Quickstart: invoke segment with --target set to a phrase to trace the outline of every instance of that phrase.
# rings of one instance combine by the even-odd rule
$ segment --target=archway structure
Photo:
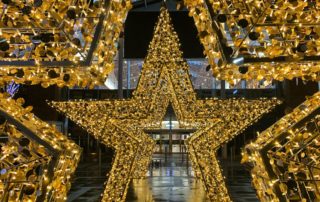
[[[215,152],[218,147],[232,138],[265,113],[269,111],[280,102],[275,99],[246,100],[242,99],[227,99],[223,100],[215,99],[198,100],[190,79],[187,62],[183,59],[178,37],[173,28],[168,10],[162,7],[160,16],[154,32],[154,36],[149,47],[148,55],[145,59],[138,86],[131,99],[123,100],[113,100],[91,101],[83,100],[63,102],[52,102],[52,106],[62,112],[108,146],[115,148],[116,155],[103,196],[103,201],[125,201],[127,190],[130,180],[134,177],[144,177],[156,143],[143,131],[152,128],[159,128],[168,107],[171,104],[179,122],[180,128],[191,128],[197,130],[188,141],[188,145],[196,175],[204,182],[208,198],[213,201],[219,200],[230,201],[220,168],[216,159]]]

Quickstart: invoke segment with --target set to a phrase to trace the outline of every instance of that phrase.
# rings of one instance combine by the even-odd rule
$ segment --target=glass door
[[[185,139],[186,139],[191,135],[189,134],[182,134],[176,133],[178,134],[153,134],[151,135],[154,140],[156,141],[155,152],[155,153],[162,154],[167,154],[178,153],[176,154],[182,153],[186,153],[186,148],[184,144]]]

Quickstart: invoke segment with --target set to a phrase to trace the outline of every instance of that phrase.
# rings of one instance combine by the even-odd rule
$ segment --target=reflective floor
[[[126,202],[149,202],[154,201],[159,202],[163,201],[174,202],[201,202],[206,201],[203,187],[200,181],[196,180],[193,176],[191,165],[186,155],[179,154],[167,155],[163,155],[155,154],[148,173],[148,177],[143,180],[133,180],[130,185]],[[81,162],[77,171],[75,179],[68,197],[68,201],[81,202],[91,202],[100,201],[106,179],[107,170],[110,169],[110,159],[102,159],[102,163],[99,167],[99,161],[93,157],[89,161]],[[255,193],[250,184],[250,178],[249,174],[239,162],[239,160],[235,161],[226,160],[221,162],[226,178],[227,184],[232,200],[238,202],[249,202],[258,201],[256,197]]]
[[[127,198],[127,202],[140,202],[159,201],[182,202],[191,202],[198,201],[200,202],[205,201],[205,193],[200,181],[196,180],[193,176],[193,173],[188,160],[187,155],[178,154],[168,155],[159,155],[155,154],[152,161],[148,175],[147,179],[143,180],[134,180],[131,184]]]
[[[233,202],[258,202],[257,196],[255,191],[251,185],[251,177],[249,173],[245,168],[244,166],[240,164],[240,158],[236,160],[220,160],[221,164],[221,166],[224,172],[224,176],[226,177],[226,183],[229,193]]]
[[[111,169],[112,155],[103,155],[101,159],[101,164],[97,155],[84,154],[80,163],[76,171],[74,179],[72,183],[71,189],[68,196],[68,202],[97,202],[102,200],[100,196],[103,192],[104,188],[104,183],[107,178],[106,176],[109,170]]]

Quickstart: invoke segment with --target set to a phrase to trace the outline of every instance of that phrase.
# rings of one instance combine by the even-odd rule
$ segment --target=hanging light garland
[[[6,140],[0,142],[0,197],[2,201],[15,201],[18,199],[22,201],[65,201],[67,197],[67,193],[71,186],[70,179],[75,170],[81,155],[81,149],[74,143],[68,139],[54,128],[36,117],[31,113],[32,107],[22,108],[24,101],[21,97],[16,101],[8,97],[4,94],[0,94],[0,133],[1,139]]]
[[[232,84],[241,79],[251,79],[260,80],[265,79],[269,81],[275,79],[280,81],[297,77],[307,80],[319,81],[320,70],[318,49],[320,32],[319,21],[319,3],[315,1],[296,0],[272,1],[252,0],[254,1],[200,0],[185,0],[184,4],[188,7],[190,15],[194,18],[196,26],[199,32],[199,37],[204,47],[205,53],[213,70],[213,75],[219,79],[226,80]]]
[[[116,156],[107,182],[102,201],[125,201],[128,186],[132,177],[145,177],[150,159],[151,159],[155,143],[143,130],[161,128],[161,123],[168,107],[171,103],[178,120],[180,128],[197,129],[197,131],[188,142],[188,147],[191,154],[196,173],[201,173],[200,166],[205,166],[206,171],[205,176],[213,180],[208,180],[199,175],[208,189],[206,190],[211,201],[217,199],[230,200],[219,166],[216,170],[210,162],[217,162],[214,153],[205,153],[200,151],[214,148],[219,148],[220,144],[229,141],[240,131],[253,122],[263,114],[268,112],[280,102],[275,99],[264,99],[256,100],[234,99],[223,100],[215,99],[197,100],[189,75],[188,66],[182,56],[178,37],[172,26],[170,17],[167,9],[161,8],[160,16],[154,32],[154,36],[150,44],[147,56],[143,65],[140,80],[132,99],[120,100],[87,101],[83,100],[63,102],[52,102],[51,105],[81,126],[106,145],[115,148]],[[204,164],[198,165],[197,160],[201,160]],[[219,195],[214,194],[219,190]],[[202,144],[196,144],[197,140]]]
[[[45,0],[24,1],[16,0],[2,0],[0,3],[0,56],[0,83],[11,82],[13,79],[16,83],[31,84],[40,84],[44,87],[54,84],[72,87],[76,85],[83,87],[92,87],[95,85],[102,84],[107,75],[113,68],[113,59],[117,51],[117,41],[122,30],[124,20],[131,6],[130,1],[125,1],[83,0],[77,1],[65,0],[67,1]]]
[[[320,144],[320,118],[319,114],[320,110],[320,93],[317,93],[292,111],[293,112],[285,116],[272,126],[259,135],[257,140],[247,145],[244,150],[242,162],[251,167],[251,172],[253,180],[253,184],[257,191],[257,195],[261,201],[318,201],[320,200],[320,152],[319,148]]]

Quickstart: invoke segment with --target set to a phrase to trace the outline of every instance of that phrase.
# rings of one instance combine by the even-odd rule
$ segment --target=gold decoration
[[[242,162],[252,167],[251,172],[253,180],[253,184],[257,191],[257,195],[261,201],[320,201],[320,152],[319,148],[320,144],[320,118],[319,114],[320,110],[320,92],[316,94],[294,109],[293,112],[285,116],[272,126],[260,134],[259,133],[258,139],[245,147]]]
[[[113,59],[117,51],[117,43],[127,14],[132,6],[130,0],[92,1],[94,0],[66,1],[29,1],[8,0],[0,2],[1,13],[0,32],[0,73],[1,77],[0,84],[14,80],[18,83],[35,84],[41,83],[44,87],[54,84],[70,86],[92,87],[101,83],[113,68]],[[241,2],[237,1],[197,0],[183,0],[195,22],[204,51],[213,70],[214,76],[221,80],[227,80],[231,85],[240,79],[269,80],[275,79],[280,81],[297,77],[307,80],[319,81],[319,62],[318,46],[320,42],[320,33],[318,25],[318,5],[315,1],[307,2],[303,0],[292,1],[266,2],[259,0]],[[245,64],[238,64],[242,59],[246,60]]]
[[[24,101],[21,97],[15,101],[3,94],[0,94],[0,106],[1,124],[0,128],[1,132],[0,136],[9,138],[6,142],[0,143],[0,195],[1,201],[35,201],[65,201],[67,197],[67,193],[71,186],[70,179],[77,165],[81,154],[81,150],[76,144],[60,133],[53,127],[37,118],[31,113],[32,107],[22,108]]]
[[[287,0],[281,1],[269,1],[255,0],[249,1],[227,0],[185,0],[184,2],[189,10],[189,14],[194,18],[196,26],[199,32],[199,38],[204,47],[204,51],[212,68],[214,76],[221,80],[225,80],[232,84],[241,79],[268,80],[276,79],[280,81],[297,77],[307,80],[320,81],[319,46],[320,42],[319,11],[319,2],[315,1],[296,0],[292,1]]]
[[[117,51],[116,45],[125,19],[128,11],[131,7],[130,1],[123,0],[117,1],[91,0],[67,1],[45,0],[26,1],[14,0],[0,1],[0,77],[1,75],[0,83],[15,81],[16,83],[35,84],[40,84],[44,87],[48,87],[49,85],[56,84],[61,87],[65,85],[71,87],[75,85],[83,87],[91,87],[103,83],[106,76],[113,68],[113,59]]]
[[[172,104],[181,128],[191,129],[196,127],[197,131],[188,142],[188,145],[197,175],[203,180],[207,188],[208,197],[212,200],[219,199],[228,201],[229,197],[220,169],[216,160],[214,151],[221,143],[226,142],[232,138],[240,131],[257,119],[262,114],[266,113],[280,102],[275,99],[263,99],[257,100],[233,99],[223,100],[215,99],[197,100],[189,75],[187,63],[183,59],[178,38],[172,26],[169,14],[165,8],[161,8],[160,16],[154,32],[154,36],[149,47],[148,54],[143,65],[141,77],[132,99],[122,100],[86,101],[53,102],[51,104],[108,146],[116,149],[116,155],[103,196],[103,201],[125,201],[128,185],[132,177],[144,177],[155,145],[154,141],[142,131],[147,129],[160,127],[168,106]],[[206,179],[199,175],[204,168]],[[200,150],[210,150],[210,156]],[[213,162],[217,164],[217,169],[211,166]],[[202,163],[197,163],[200,159]],[[219,194],[214,193],[219,190]],[[198,146],[206,146],[201,148]]]

